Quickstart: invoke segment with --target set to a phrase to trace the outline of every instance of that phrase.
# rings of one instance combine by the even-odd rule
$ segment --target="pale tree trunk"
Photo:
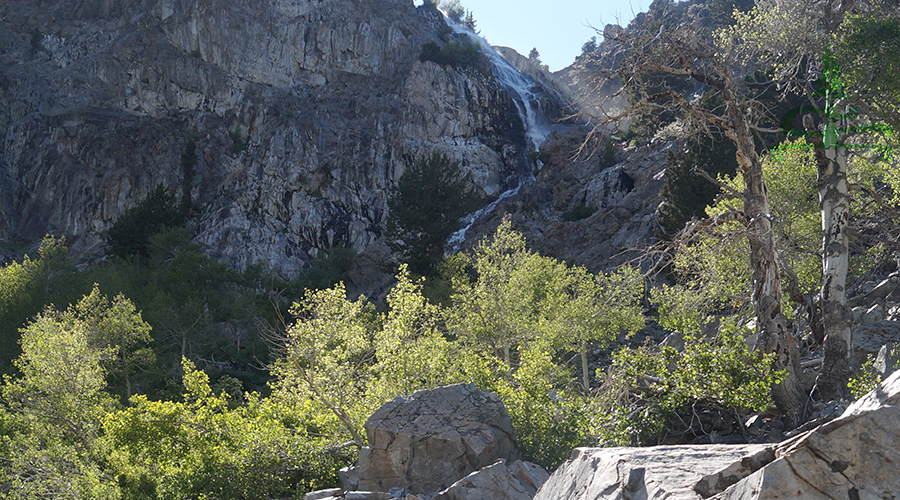
[[[850,215],[850,200],[847,173],[848,149],[837,147],[835,133],[826,130],[825,138],[820,134],[812,134],[812,141],[816,146],[817,177],[823,234],[823,270],[819,304],[822,315],[824,335],[824,361],[816,382],[818,393],[821,399],[826,401],[849,397],[847,384],[851,371],[851,333],[852,313],[846,297],[846,283],[849,265],[849,243],[847,233]],[[811,121],[804,117],[804,123],[808,130]],[[838,124],[831,121],[827,126],[836,129]]]
[[[587,341],[582,341],[580,350],[582,370],[583,376],[583,386],[585,391],[588,392],[590,391],[590,384],[588,370],[587,345]]]
[[[750,263],[752,275],[752,302],[757,323],[758,347],[766,353],[776,353],[773,368],[786,371],[784,379],[772,387],[773,400],[784,416],[786,426],[791,429],[803,422],[807,396],[800,379],[801,370],[798,351],[794,337],[787,329],[782,309],[781,279],[768,204],[768,196],[762,172],[761,163],[753,145],[753,138],[747,122],[728,92],[723,92],[729,108],[728,117],[733,128],[727,132],[737,148],[737,161],[744,180],[744,213],[750,221],[747,232],[750,250]]]

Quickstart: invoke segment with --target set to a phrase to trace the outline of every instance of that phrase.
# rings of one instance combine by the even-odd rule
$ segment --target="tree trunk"
[[[582,340],[580,352],[583,377],[583,386],[585,391],[588,392],[590,391],[590,386],[588,370],[587,346],[587,342],[583,341]]]
[[[768,197],[760,161],[754,147],[753,138],[746,120],[733,99],[729,99],[730,93],[726,91],[724,95],[729,108],[728,116],[733,128],[727,132],[737,148],[736,157],[744,182],[744,213],[751,220],[747,231],[750,250],[750,262],[752,277],[752,302],[757,323],[758,347],[766,353],[775,353],[774,369],[786,371],[784,380],[772,387],[773,400],[783,414],[787,428],[793,428],[803,422],[807,396],[800,379],[799,355],[795,340],[787,329],[782,309],[781,280],[768,204]]]
[[[816,147],[817,176],[823,235],[823,277],[820,295],[820,309],[822,313],[824,336],[824,361],[816,382],[818,393],[821,399],[825,401],[847,398],[850,394],[847,385],[851,371],[851,333],[852,313],[846,298],[846,282],[849,265],[849,243],[846,231],[849,225],[850,209],[849,185],[847,179],[847,149],[836,147],[835,133],[826,130],[825,138],[820,134],[811,134],[812,141]],[[838,124],[830,116],[826,127],[837,128]],[[804,125],[809,124],[804,116]]]

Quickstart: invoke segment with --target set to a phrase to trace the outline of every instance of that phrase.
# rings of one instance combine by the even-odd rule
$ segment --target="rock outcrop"
[[[900,488],[900,434],[896,431],[900,418],[900,372],[896,372],[874,390],[849,407],[840,417],[777,445],[747,445],[675,446],[642,448],[576,449],[570,459],[554,473],[535,496],[535,500],[616,499],[660,498],[740,500],[800,498],[818,500],[895,498]]]
[[[492,392],[480,391],[470,384],[459,384],[421,392],[405,397],[398,397],[382,406],[366,421],[365,428],[369,446],[361,450],[357,466],[343,477],[355,477],[355,483],[348,479],[343,486],[345,490],[388,491],[392,488],[406,488],[414,494],[433,494],[447,488],[471,473],[495,463],[498,459],[515,460],[518,453],[515,446],[515,435],[509,415],[500,399]]]
[[[424,42],[443,43],[447,31],[442,16],[431,6],[415,7],[412,0],[238,0],[82,2],[16,0],[0,4],[0,240],[35,241],[47,233],[66,236],[76,257],[99,255],[105,232],[114,220],[161,182],[180,196],[183,174],[179,159],[188,140],[196,141],[198,160],[189,194],[194,206],[196,239],[211,255],[238,268],[261,261],[286,276],[294,276],[318,253],[340,244],[362,252],[386,252],[379,234],[389,192],[405,169],[421,155],[438,150],[459,161],[485,195],[496,195],[532,173],[522,121],[508,92],[490,74],[417,60]]]
[[[533,183],[523,187],[514,195],[498,204],[494,211],[477,221],[467,232],[467,239],[470,243],[485,235],[492,234],[504,216],[510,215],[514,229],[523,233],[532,248],[540,253],[586,267],[593,271],[607,270],[637,256],[637,252],[628,252],[656,241],[656,211],[661,200],[660,192],[665,181],[666,154],[674,142],[656,141],[646,146],[632,147],[618,153],[614,165],[604,164],[597,155],[580,159],[572,158],[584,140],[584,132],[574,128],[566,133],[551,134],[541,151],[544,166]],[[580,208],[585,211],[580,218],[568,217]]]

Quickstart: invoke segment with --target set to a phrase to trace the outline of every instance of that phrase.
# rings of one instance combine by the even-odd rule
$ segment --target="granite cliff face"
[[[113,221],[160,182],[180,196],[183,173],[179,158],[190,138],[196,142],[199,161],[189,192],[197,210],[193,222],[196,238],[214,256],[239,268],[262,261],[286,276],[296,276],[312,256],[335,245],[350,246],[365,255],[386,253],[380,233],[389,191],[406,167],[422,155],[437,150],[459,160],[485,195],[498,195],[532,172],[522,123],[509,92],[489,75],[417,60],[423,44],[447,36],[444,21],[435,8],[414,6],[412,0],[198,0],[136,0],[113,2],[98,0],[4,1],[0,12],[0,240],[34,241],[47,233],[67,236],[75,254],[85,259],[102,254],[103,236]]]

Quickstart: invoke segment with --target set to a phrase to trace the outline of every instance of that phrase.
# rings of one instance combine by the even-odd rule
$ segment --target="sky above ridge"
[[[543,63],[549,65],[551,71],[557,71],[572,63],[581,52],[581,46],[597,33],[590,26],[602,29],[605,24],[627,24],[635,15],[649,6],[651,0],[461,0],[463,7],[472,12],[476,22],[476,27],[490,44],[510,47],[527,56],[532,48],[537,48]]]

